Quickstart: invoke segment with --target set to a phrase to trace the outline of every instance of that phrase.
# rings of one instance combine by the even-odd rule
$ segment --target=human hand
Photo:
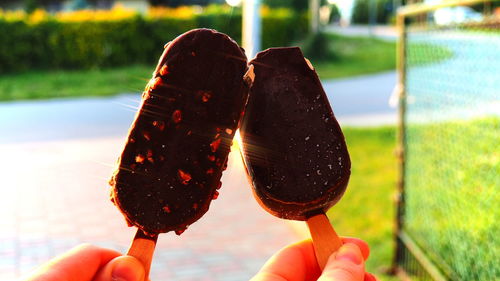
[[[270,258],[257,275],[252,278],[251,281],[311,281],[315,280],[322,281],[374,281],[378,280],[371,274],[366,272],[364,262],[369,256],[369,247],[364,241],[354,238],[342,238],[343,246],[335,253],[331,255],[323,271],[321,271],[317,263],[314,250],[313,245],[311,240],[305,240],[301,242],[287,246]]]
[[[136,258],[129,256],[122,256],[119,252],[90,245],[81,245],[55,258],[39,268],[36,272],[25,280],[30,281],[108,281],[143,281],[144,277],[144,267]]]

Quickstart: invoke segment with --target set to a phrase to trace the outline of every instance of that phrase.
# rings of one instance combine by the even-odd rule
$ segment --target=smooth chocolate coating
[[[148,234],[155,234],[174,230],[179,234],[196,221],[208,210],[210,202],[217,197],[222,172],[225,168],[233,137],[238,126],[248,95],[248,87],[243,80],[246,69],[246,57],[242,49],[227,35],[206,29],[196,29],[188,32],[180,36],[167,45],[151,80],[143,94],[142,104],[130,129],[127,142],[118,163],[118,167],[110,182],[112,187],[111,198],[130,224],[138,227]]]
[[[305,60],[299,48],[273,48],[259,53],[255,59],[250,62],[254,67],[255,79],[250,90],[250,96],[240,131],[243,143],[243,157],[248,174],[252,182],[254,194],[258,202],[270,213],[281,218],[297,220],[305,220],[310,216],[324,212],[341,198],[346,188],[350,174],[350,160],[343,134],[330,106],[328,99],[315,72]]]

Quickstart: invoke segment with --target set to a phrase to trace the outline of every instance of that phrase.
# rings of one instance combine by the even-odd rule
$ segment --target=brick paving
[[[122,216],[108,199],[107,181],[123,144],[121,137],[108,137],[73,140],[2,144],[0,148],[0,245],[0,280],[14,280],[28,273],[42,263],[78,244],[86,242],[126,252],[136,229],[127,227]],[[252,197],[238,152],[234,151],[230,156],[229,167],[223,177],[223,186],[219,198],[213,202],[207,214],[180,236],[170,233],[160,235],[151,270],[151,280],[196,280],[200,281],[221,280],[248,280],[273,253],[285,245],[300,239],[287,223],[272,216],[261,209]]]

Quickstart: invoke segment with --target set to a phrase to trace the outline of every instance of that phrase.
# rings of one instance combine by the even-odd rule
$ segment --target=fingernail
[[[335,259],[340,260],[347,260],[359,265],[363,262],[363,259],[361,253],[359,249],[356,244],[350,243],[345,243],[339,250],[336,254]]]
[[[118,260],[112,270],[111,276],[113,281],[142,281],[143,275],[143,270],[135,264],[135,262],[128,259]]]

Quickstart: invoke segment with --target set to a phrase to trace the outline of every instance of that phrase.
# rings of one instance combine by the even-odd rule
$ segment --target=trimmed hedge
[[[157,60],[163,49],[164,44],[184,32],[194,28],[201,27],[212,28],[227,34],[241,43],[241,12],[235,12],[228,14],[207,13],[185,18],[148,18],[138,15],[120,20],[96,21],[64,22],[49,18],[36,23],[30,23],[24,20],[8,20],[0,18],[0,73],[7,73],[24,71],[34,69],[82,69],[117,66],[138,63],[152,64]],[[308,25],[306,16],[298,16],[292,13],[276,13],[270,12],[262,17],[263,36],[262,40],[263,48],[275,46],[286,46],[306,34]]]

